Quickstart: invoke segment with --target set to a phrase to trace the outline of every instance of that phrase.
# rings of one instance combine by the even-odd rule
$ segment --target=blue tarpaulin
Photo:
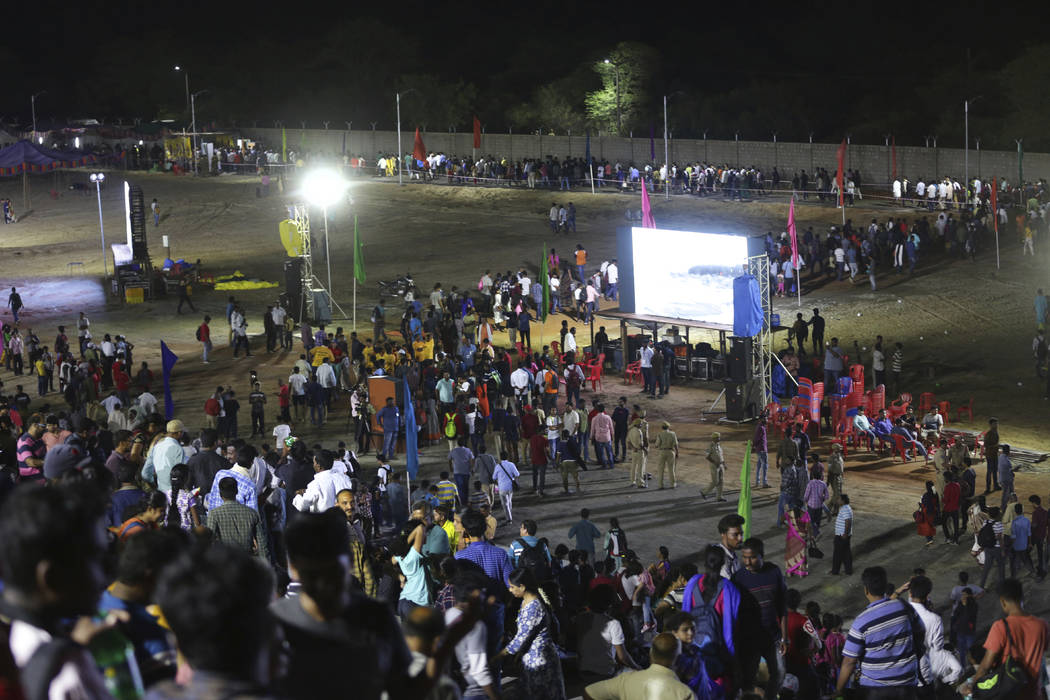
[[[734,300],[734,314],[733,335],[737,337],[752,337],[756,335],[762,330],[764,323],[764,316],[758,282],[753,275],[747,274],[735,278],[733,282]]]

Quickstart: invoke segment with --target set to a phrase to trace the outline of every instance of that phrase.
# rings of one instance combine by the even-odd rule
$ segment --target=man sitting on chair
[[[926,459],[928,459],[928,453],[924,446],[919,442],[914,439],[910,431],[904,425],[902,419],[897,419],[891,432],[891,435],[898,435],[903,438],[905,447],[909,445],[915,450],[917,454],[921,454]],[[911,459],[911,455],[905,451],[904,459]]]
[[[873,451],[876,435],[868,418],[863,407],[857,407],[857,412],[854,418],[853,423],[854,428],[858,436],[862,434],[867,437],[869,445],[869,449]]]

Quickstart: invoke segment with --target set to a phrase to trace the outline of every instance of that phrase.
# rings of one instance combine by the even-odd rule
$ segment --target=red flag
[[[897,156],[895,146],[895,137],[890,137],[892,138],[891,145],[892,175],[893,180],[897,178]]]
[[[998,233],[998,219],[999,221],[997,203],[997,178],[992,177],[991,198],[991,205],[994,221],[994,230]]]
[[[473,146],[475,149],[480,148],[481,144],[481,124],[479,119],[475,115],[473,119]]]
[[[846,149],[846,141],[844,138],[841,144],[837,151],[837,158],[838,170],[836,176],[836,181],[839,192],[839,207],[843,206],[844,200],[844,164]]]
[[[649,228],[656,228],[655,222],[652,213],[646,184],[643,180],[642,185],[642,227]]]
[[[790,237],[792,256],[792,265],[797,275],[798,265],[798,260],[797,235],[795,217],[795,203],[793,197],[790,204],[788,223],[787,227]]]
[[[413,154],[414,159],[418,161],[426,161],[426,151],[418,126],[415,132]]]

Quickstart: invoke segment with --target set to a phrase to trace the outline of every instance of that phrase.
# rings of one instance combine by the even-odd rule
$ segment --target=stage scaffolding
[[[748,270],[758,283],[764,322],[761,330],[752,343],[752,368],[754,380],[758,382],[764,402],[763,407],[771,401],[771,381],[773,342],[772,310],[769,260],[767,255],[763,254],[748,258]]]

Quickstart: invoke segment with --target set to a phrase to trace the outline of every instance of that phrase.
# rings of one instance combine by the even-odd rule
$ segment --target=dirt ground
[[[904,383],[916,398],[921,391],[932,391],[954,407],[973,396],[976,420],[960,426],[980,431],[992,414],[1000,419],[1003,440],[1035,451],[1050,451],[1043,387],[1030,361],[1035,288],[1049,285],[1045,253],[1024,259],[1014,240],[1002,240],[1002,270],[996,271],[994,250],[982,252],[975,263],[927,256],[913,277],[880,274],[876,293],[863,280],[804,285],[803,311],[819,306],[828,323],[827,337],[836,336],[851,353],[855,340],[868,363],[875,334],[905,345]],[[358,288],[357,305],[361,330],[369,334],[368,314],[377,297],[376,282],[410,271],[421,291],[437,282],[469,288],[485,269],[537,268],[544,244],[566,255],[581,241],[595,262],[615,255],[615,228],[624,222],[624,209],[639,207],[638,196],[414,185],[401,188],[387,181],[354,180],[350,192],[353,201],[328,210],[335,301],[351,313],[353,216],[357,215],[369,280]],[[136,346],[136,357],[159,369],[159,338],[182,357],[175,371],[176,413],[194,427],[206,393],[222,382],[247,394],[248,369],[256,369],[270,392],[297,355],[266,354],[258,339],[252,359],[233,361],[224,342],[217,343],[217,362],[202,366],[193,333],[204,311],[221,320],[226,294],[198,287],[193,299],[202,313],[177,315],[172,297],[130,306],[102,294],[96,198],[66,190],[56,199],[47,196],[42,183],[34,185],[35,207],[16,224],[0,228],[0,274],[7,285],[19,287],[27,306],[23,319],[49,343],[59,322],[72,326],[79,310],[87,311],[95,332],[123,332]],[[219,274],[235,271],[281,283],[284,255],[276,227],[298,195],[290,190],[257,199],[255,178],[231,176],[203,179],[133,172],[127,177],[143,187],[147,202],[156,196],[163,212],[160,227],[149,226],[149,246],[155,261],[162,260],[161,234],[169,235],[175,258],[202,259],[206,270]],[[786,204],[677,197],[668,202],[653,196],[654,216],[661,227],[758,234],[785,228]],[[661,401],[639,400],[656,420],[672,420],[684,445],[680,480],[697,485],[707,477],[702,455],[717,415],[702,423],[699,414],[716,397],[720,385],[690,380]],[[871,498],[854,499],[859,508],[909,515],[929,473],[917,461],[906,465],[862,452],[848,459],[850,487]],[[102,199],[107,242],[124,238],[121,173],[111,173]],[[550,202],[571,199],[578,209],[578,233],[554,238],[545,223]],[[811,224],[818,233],[840,220],[840,211],[806,202],[798,207],[800,231]],[[279,289],[235,293],[247,306],[250,331],[261,332],[261,314]],[[738,465],[750,427],[717,426],[725,437],[730,465]],[[1017,476],[1019,493],[1047,493],[1050,477],[1038,466]],[[846,214],[856,222],[915,215],[913,211],[856,207]],[[638,390],[610,375],[603,386],[607,396]],[[796,299],[776,299],[774,308],[787,321],[799,309]],[[0,194],[20,203],[20,181],[0,182]],[[561,315],[550,318],[543,332],[545,342],[556,337]],[[324,280],[323,257],[315,254],[315,268]],[[342,437],[327,431],[315,436],[327,441]],[[15,379],[5,370],[0,376],[9,388]],[[619,325],[609,321],[607,328],[615,338]],[[341,409],[333,417],[335,426],[343,424]],[[315,214],[314,232],[321,231],[321,217]]]

